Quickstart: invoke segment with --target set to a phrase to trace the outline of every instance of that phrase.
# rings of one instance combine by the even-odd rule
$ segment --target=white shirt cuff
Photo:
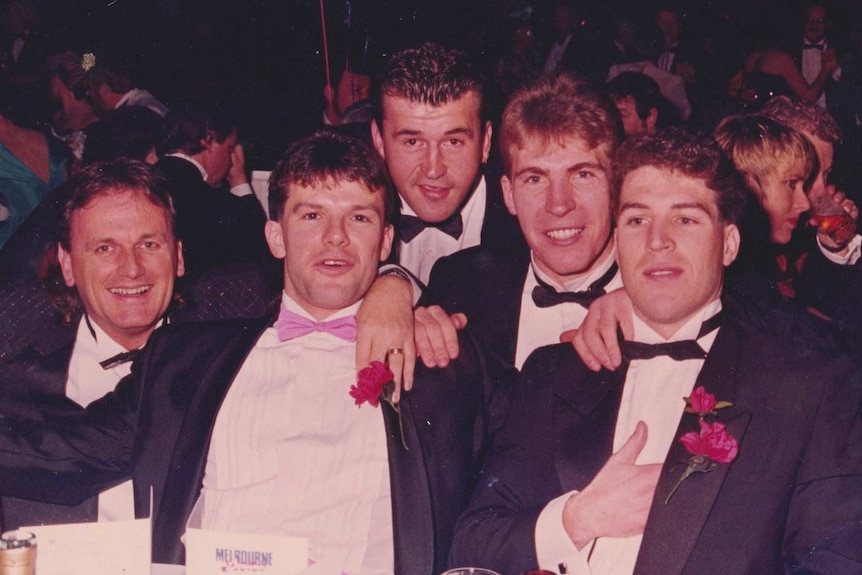
[[[540,568],[555,573],[559,573],[561,564],[566,564],[566,573],[570,574],[587,575],[591,572],[587,561],[592,545],[587,545],[579,552],[564,529],[562,520],[564,507],[569,498],[578,491],[571,491],[552,500],[544,507],[537,520],[535,530],[535,543],[537,559]]]
[[[230,193],[238,197],[243,197],[254,193],[252,188],[249,183],[243,183],[235,186],[230,189]]]
[[[822,254],[830,261],[839,265],[855,265],[862,254],[862,237],[858,234],[849,242],[847,252],[842,255],[831,252],[825,248],[821,242],[819,237],[815,238]]]

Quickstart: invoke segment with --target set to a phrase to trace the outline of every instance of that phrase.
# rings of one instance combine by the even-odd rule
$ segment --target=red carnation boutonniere
[[[393,401],[392,397],[394,389],[394,375],[386,363],[373,361],[359,372],[356,385],[350,387],[349,394],[354,400],[358,407],[367,402],[374,407],[378,407],[381,400],[389,404],[398,416],[399,428],[404,448],[408,449],[404,435],[399,405]]]
[[[717,422],[710,423],[706,421],[707,416],[714,416],[717,410],[732,406],[732,403],[725,401],[716,401],[715,396],[707,392],[701,385],[694,390],[691,396],[684,398],[687,405],[684,412],[697,414],[699,418],[700,432],[689,432],[680,437],[680,441],[686,448],[692,456],[688,461],[688,466],[666,499],[665,504],[669,502],[671,498],[683,481],[695,472],[706,473],[715,470],[719,464],[728,464],[736,459],[738,452],[738,442],[725,428],[724,424]]]

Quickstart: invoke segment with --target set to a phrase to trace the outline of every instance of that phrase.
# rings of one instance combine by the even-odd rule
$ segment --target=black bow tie
[[[456,212],[453,216],[441,222],[432,223],[426,222],[417,217],[402,214],[399,219],[399,236],[402,241],[409,243],[424,230],[427,228],[435,228],[456,239],[460,238],[463,231],[463,222],[460,212]]]
[[[616,274],[618,268],[615,261],[610,268],[598,279],[589,286],[587,290],[576,292],[559,292],[542,280],[536,277],[538,284],[533,290],[531,295],[536,306],[540,308],[545,308],[564,303],[576,303],[586,308],[596,299],[606,293],[605,288],[610,281]]]
[[[653,344],[631,341],[620,341],[622,354],[628,361],[635,360],[651,359],[660,356],[667,356],[676,361],[681,361],[691,359],[705,359],[707,354],[695,339]],[[697,336],[698,340],[721,326],[721,311],[703,323]]]
[[[825,43],[821,42],[812,44],[812,43],[805,42],[803,45],[803,49],[805,50],[810,49],[816,49],[822,51],[825,47]]]
[[[121,352],[105,360],[99,362],[101,367],[106,370],[128,362],[133,362],[139,353],[140,350],[129,350],[131,351]]]

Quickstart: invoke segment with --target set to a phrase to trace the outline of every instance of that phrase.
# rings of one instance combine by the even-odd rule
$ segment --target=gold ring
[[[387,351],[387,356],[396,355],[403,355],[403,349],[401,348],[392,348]]]

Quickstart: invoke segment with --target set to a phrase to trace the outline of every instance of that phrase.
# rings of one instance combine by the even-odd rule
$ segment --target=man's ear
[[[394,226],[390,224],[385,226],[383,233],[379,261],[383,262],[390,256],[394,235]]]
[[[490,153],[492,140],[492,133],[493,131],[491,122],[487,121],[484,128],[482,146],[482,163],[488,162],[487,161]]]
[[[72,266],[70,254],[58,243],[57,246],[57,256],[65,283],[69,287],[73,287],[75,284],[74,274]]]
[[[657,122],[659,115],[659,111],[655,108],[651,108],[649,113],[646,119],[644,120],[645,126],[648,132],[652,132],[655,131]]]
[[[281,259],[286,256],[286,250],[284,242],[283,232],[280,223],[272,220],[268,220],[265,225],[265,236],[270,250],[274,257]]]
[[[725,226],[724,233],[724,242],[723,263],[724,267],[729,266],[737,257],[740,247],[741,239],[738,227],[734,224],[729,224]]]
[[[176,277],[182,277],[185,273],[185,269],[184,258],[182,248],[182,242],[178,240],[176,243],[177,255],[177,264]]]
[[[508,176],[505,175],[501,177],[501,187],[502,189],[504,202],[510,214],[517,217],[517,212],[513,196],[512,184]]]
[[[378,124],[377,119],[372,119],[371,124],[371,129],[372,141],[375,148],[380,156],[385,160],[385,149],[381,129]]]

